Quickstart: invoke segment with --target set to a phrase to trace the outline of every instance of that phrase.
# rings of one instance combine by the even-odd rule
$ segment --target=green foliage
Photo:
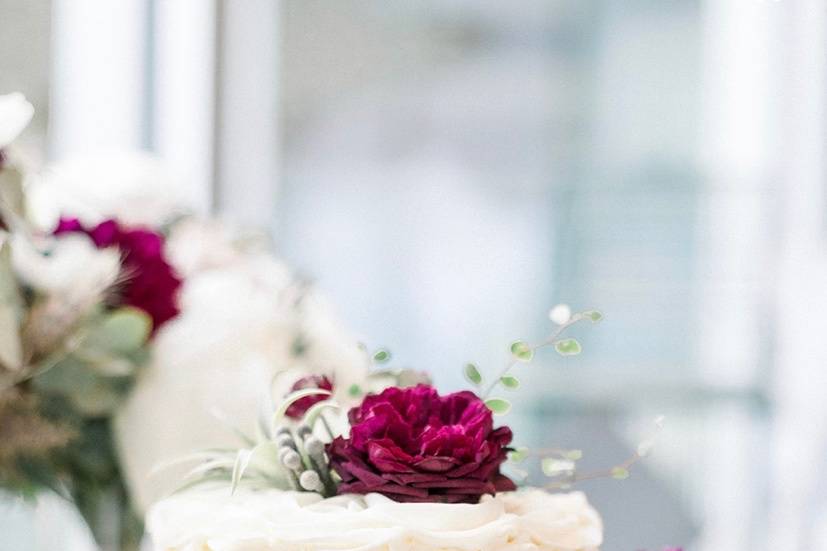
[[[372,358],[374,362],[379,364],[388,362],[392,357],[390,352],[386,349],[379,349],[374,353]]]
[[[504,415],[508,413],[511,409],[511,404],[508,400],[500,398],[490,398],[485,401],[486,406],[496,415]]]
[[[511,354],[519,361],[528,362],[533,358],[533,350],[526,342],[522,341],[517,341],[512,343],[510,347]]]
[[[515,390],[519,388],[520,384],[519,380],[515,377],[511,375],[505,375],[500,378],[501,384],[506,388],[510,390]]]
[[[464,368],[464,375],[466,379],[474,385],[478,386],[482,383],[483,379],[481,374],[476,366],[471,363],[467,363]]]
[[[592,323],[596,323],[600,322],[603,318],[603,316],[601,312],[594,310],[589,311],[582,312],[583,317],[590,320]]]
[[[580,354],[582,350],[580,343],[574,338],[568,338],[559,341],[555,343],[555,350],[560,354],[565,356],[574,355]]]
[[[616,466],[611,469],[610,473],[612,477],[617,480],[622,480],[627,479],[630,475],[629,471],[627,468],[620,466]]]
[[[152,321],[149,315],[142,310],[131,307],[122,307],[102,315],[98,323],[90,327],[88,336],[84,341],[84,347],[116,354],[126,354],[136,351],[145,345],[150,335],[152,328]]]

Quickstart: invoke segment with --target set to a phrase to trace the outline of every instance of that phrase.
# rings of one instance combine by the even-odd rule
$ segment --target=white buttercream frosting
[[[532,489],[486,496],[478,505],[399,503],[377,494],[362,496],[347,495],[324,499],[315,494],[293,492],[241,490],[231,497],[226,487],[191,491],[162,500],[150,510],[146,521],[156,551],[320,551],[324,550],[351,551],[422,551],[429,550],[490,551],[501,550],[596,551],[602,542],[602,524],[598,513],[590,506],[583,493],[554,494]]]

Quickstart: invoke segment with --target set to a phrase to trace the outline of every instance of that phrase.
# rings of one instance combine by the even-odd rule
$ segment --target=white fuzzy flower
[[[27,236],[17,234],[12,237],[12,263],[16,272],[23,282],[44,295],[58,295],[68,303],[82,302],[88,297],[96,297],[116,281],[120,268],[120,253],[115,249],[97,249],[89,237],[82,235],[68,235],[52,239],[44,240],[41,247],[36,246]]]
[[[107,218],[115,218],[126,225],[145,225],[156,227],[166,222],[183,212],[190,212],[193,202],[186,194],[180,181],[160,159],[142,151],[108,151],[68,158],[47,168],[42,177],[32,183],[29,192],[30,209],[37,223],[45,227],[53,226],[61,214],[69,214],[77,217],[87,224],[95,224]]]
[[[562,325],[568,322],[571,318],[572,313],[571,309],[568,305],[564,304],[558,304],[551,309],[549,313],[549,319],[556,324]]]
[[[32,119],[34,112],[34,107],[25,99],[24,95],[19,92],[0,96],[0,149],[6,147],[13,142],[26,127]]]

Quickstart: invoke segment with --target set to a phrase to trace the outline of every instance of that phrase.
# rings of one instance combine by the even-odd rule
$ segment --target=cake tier
[[[315,494],[266,490],[258,491],[241,489],[231,496],[227,487],[191,491],[165,499],[154,506],[147,517],[147,526],[156,551],[215,551],[414,550],[460,550],[467,551],[498,550],[596,551],[602,541],[602,521],[582,493],[551,494],[538,490],[525,490],[487,496],[478,504],[399,503],[377,494],[362,496],[347,495],[324,499]]]

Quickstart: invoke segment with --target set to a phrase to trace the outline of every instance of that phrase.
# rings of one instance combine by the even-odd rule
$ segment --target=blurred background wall
[[[491,372],[505,361],[510,340],[543,338],[548,308],[558,302],[604,311],[606,322],[577,333],[586,351],[572,360],[543,354],[520,375],[525,385],[512,418],[526,444],[582,447],[587,465],[605,467],[628,455],[658,412],[669,420],[654,456],[626,482],[599,481],[584,486],[606,519],[606,551],[618,551],[682,543],[690,550],[827,549],[825,360],[825,129],[827,5],[818,0],[555,0],[487,1],[157,0],[0,2],[0,92],[23,89],[39,109],[27,138],[47,145],[52,159],[135,147],[157,153],[181,176],[194,209],[269,228],[287,261],[331,295],[347,321],[368,344],[389,346],[400,362],[432,371],[445,389],[461,387],[460,366],[469,359]]]

